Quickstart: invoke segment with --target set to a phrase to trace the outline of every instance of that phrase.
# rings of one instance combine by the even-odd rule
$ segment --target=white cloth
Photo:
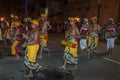
[[[10,31],[8,29],[6,39],[11,39],[10,35]]]
[[[0,40],[2,40],[2,32],[0,28]]]
[[[0,42],[2,40],[2,36],[0,34]]]
[[[107,38],[107,50],[110,49],[114,48],[114,46],[115,38]]]
[[[80,42],[80,46],[81,50],[88,48],[87,47],[87,39],[81,39]]]

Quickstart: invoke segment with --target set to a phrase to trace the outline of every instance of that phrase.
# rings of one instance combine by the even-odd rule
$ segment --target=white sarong
[[[80,46],[81,50],[88,48],[87,47],[87,39],[81,39],[80,42]]]
[[[107,41],[107,50],[110,49],[114,48],[114,46],[115,38],[108,38],[106,39]]]

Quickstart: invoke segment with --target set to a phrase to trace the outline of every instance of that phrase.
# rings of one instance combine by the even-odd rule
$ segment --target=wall
[[[59,10],[62,11],[63,14],[60,14],[60,17],[61,15],[63,19],[60,20],[65,20],[69,17],[73,16],[77,16],[81,18],[87,18],[89,19],[94,16],[98,16],[98,0],[68,0],[66,5],[65,3],[64,5],[64,0],[58,0],[59,2],[59,6],[60,4]],[[112,17],[113,18],[116,20],[117,20],[118,14],[118,4],[119,0],[100,0],[100,8],[99,19],[99,23],[103,25],[105,25],[107,22],[108,18]],[[51,5],[52,7],[56,7],[57,6]],[[52,0],[53,3],[55,0]],[[53,9],[55,8],[50,8]],[[51,11],[50,12],[52,15]],[[61,6],[62,4],[62,8]]]
[[[94,16],[97,16],[98,15],[97,10],[98,12],[98,1],[96,0],[71,0],[64,8],[64,16],[66,16],[66,18],[70,16],[78,16],[82,18],[85,17],[89,19]],[[118,14],[118,0],[100,0],[100,17],[99,15],[100,19],[99,20],[100,24],[101,24],[105,25],[107,22],[108,18],[112,17],[113,18],[116,20],[117,20]]]

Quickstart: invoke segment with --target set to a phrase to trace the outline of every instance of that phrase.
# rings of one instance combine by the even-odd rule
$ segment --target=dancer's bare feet
[[[31,69],[28,74],[23,77],[33,77],[33,73]]]
[[[42,67],[43,66],[39,66],[37,70],[36,71],[36,72],[40,70]]]
[[[42,55],[40,55],[39,58],[42,59]]]
[[[74,70],[77,70],[78,68],[78,66],[76,64],[74,67]]]
[[[24,77],[33,77],[33,74],[27,74],[29,75],[25,75]]]
[[[48,52],[48,57],[51,57],[51,53]]]
[[[87,56],[88,54],[88,59],[90,59],[90,52],[88,52],[88,53]]]
[[[20,56],[18,55],[16,55],[16,60],[19,60],[20,58]]]
[[[65,66],[63,66],[59,68],[63,69],[67,69],[66,68]]]

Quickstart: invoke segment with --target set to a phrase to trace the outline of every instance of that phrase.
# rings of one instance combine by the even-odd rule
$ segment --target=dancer
[[[25,37],[27,40],[27,49],[24,62],[26,67],[29,69],[29,73],[23,77],[32,77],[33,76],[33,72],[36,71],[40,70],[42,66],[39,65],[39,63],[37,63],[37,54],[39,49],[38,38],[39,35],[37,29],[36,31],[35,25],[38,23],[34,23],[34,20],[33,22],[34,24],[32,26],[32,30],[29,31],[29,33],[28,38],[26,35]]]
[[[76,38],[80,37],[79,31],[76,25],[76,19],[74,18],[70,18],[68,19],[70,22],[71,27],[70,30],[70,36],[66,38],[67,39],[62,41],[62,45],[65,45],[66,46],[64,52],[64,58],[63,56],[64,62],[61,68],[66,69],[67,62],[68,64],[72,64],[75,65],[74,68],[75,69],[77,69],[78,59],[77,51],[78,47],[78,42],[77,44]]]
[[[94,55],[95,57],[96,53],[96,48],[98,47],[98,43],[99,37],[100,27],[97,23],[97,17],[92,17],[91,20],[92,21],[90,25],[89,30],[88,43],[89,53],[88,54],[88,58],[89,60],[90,56]]]
[[[106,25],[105,33],[105,37],[107,41],[107,50],[109,54],[112,54],[112,51],[114,47],[114,43],[116,38],[116,28],[115,30],[116,24],[115,26],[114,19],[113,18],[109,18],[108,23],[107,27]]]
[[[50,54],[47,43],[48,43],[48,30],[50,30],[52,28],[51,25],[50,25],[48,20],[47,19],[47,15],[45,14],[41,14],[41,18],[43,23],[42,24],[41,30],[40,33],[40,50],[41,50],[40,54],[40,58],[42,58],[42,54],[44,50],[45,51],[47,52],[49,57],[50,57]]]
[[[82,53],[89,53],[85,51],[89,51],[87,49],[87,42],[89,30],[89,26],[88,19],[86,18],[84,18],[83,21],[80,31],[80,37],[81,35],[80,39],[80,43],[79,41],[81,50]]]
[[[20,41],[19,34],[20,32],[17,27],[21,25],[20,24],[19,22],[14,22],[14,27],[12,27],[12,33],[13,31],[12,35],[12,39],[11,52],[13,56],[16,56],[16,58],[18,61],[20,57],[18,53],[19,53],[18,46]]]

